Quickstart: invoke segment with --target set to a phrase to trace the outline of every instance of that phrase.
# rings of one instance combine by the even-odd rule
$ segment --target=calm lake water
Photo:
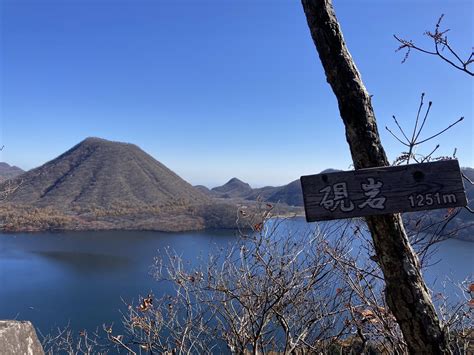
[[[236,231],[218,230],[177,233],[116,231],[88,232],[30,233],[0,234],[0,319],[30,320],[45,333],[56,327],[70,324],[73,329],[94,329],[104,323],[120,324],[120,310],[125,311],[126,307],[122,300],[129,302],[137,301],[139,295],[145,295],[152,291],[157,296],[166,291],[163,285],[155,282],[149,272],[155,256],[165,247],[170,247],[193,265],[208,259],[209,253],[216,253],[237,240]],[[442,242],[433,260],[441,260],[424,273],[428,283],[432,289],[441,291],[443,279],[447,276],[456,281],[461,281],[474,273],[474,243],[456,240]],[[286,228],[308,230],[308,225],[302,220],[284,222]],[[450,294],[461,292],[450,287]]]

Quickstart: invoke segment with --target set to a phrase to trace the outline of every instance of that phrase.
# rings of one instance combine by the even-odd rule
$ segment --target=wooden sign
[[[445,160],[435,162],[356,170],[344,172],[326,173],[300,177],[302,188],[307,222],[393,213],[467,206],[467,201],[464,189],[459,165],[457,160]]]

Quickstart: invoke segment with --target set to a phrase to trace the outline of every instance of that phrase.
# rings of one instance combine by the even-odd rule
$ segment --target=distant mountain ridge
[[[223,198],[238,198],[251,201],[260,200],[264,202],[278,203],[285,204],[289,206],[304,207],[301,185],[299,180],[295,180],[289,184],[275,187],[269,186],[252,189],[250,193],[248,188],[242,189],[240,194],[218,193],[217,196]],[[469,211],[462,208],[457,215],[453,217],[445,231],[446,235],[456,235],[457,238],[474,241],[474,219]],[[435,221],[443,221],[448,212],[444,209],[439,209],[426,212],[420,212],[416,214],[409,214],[403,215],[415,221],[422,215],[427,214],[426,220]],[[474,209],[473,200],[474,202],[474,186],[468,182],[464,181],[465,188],[468,199],[470,208]],[[251,186],[236,178],[234,178],[224,185],[208,190],[216,196],[217,192],[226,190],[225,188],[232,181],[238,181],[240,186]],[[472,181],[474,181],[474,168],[464,167],[460,169],[464,175]],[[337,172],[341,170],[327,169],[320,172],[327,173]],[[407,226],[411,224],[406,217]],[[206,189],[202,191],[206,194]]]
[[[299,180],[296,180],[286,185],[274,187],[275,186],[267,186],[260,188],[253,188],[248,184],[239,179],[234,177],[222,186],[218,186],[211,189],[201,185],[194,186],[209,197],[215,198],[241,200],[254,201],[260,200],[268,202],[284,204],[284,205],[302,207],[303,205],[303,201],[302,192]]]
[[[20,168],[16,166],[11,166],[8,164],[4,162],[0,162],[0,182],[17,177],[17,176],[22,174],[25,171]]]
[[[215,187],[210,190],[202,186],[199,187],[203,193],[207,193],[210,196],[224,198],[238,198],[246,200],[254,201],[258,199],[267,202],[285,204],[289,206],[303,207],[303,199],[301,185],[299,179],[293,181],[286,185],[280,186],[268,186],[253,189],[250,185],[235,177],[222,186]],[[340,171],[335,169],[326,169],[321,172],[327,173]]]
[[[286,204],[290,206],[304,206],[301,185],[299,179],[293,181],[288,184],[281,186],[267,186],[260,188],[253,188],[248,184],[239,179],[234,177],[225,184],[211,189],[201,185],[196,187],[204,193],[215,197],[228,198],[240,198],[248,200],[253,200],[260,199],[264,201],[277,203],[277,202]],[[474,186],[465,181],[466,194],[471,201],[474,200]],[[474,168],[464,167],[460,169],[472,182],[474,179]],[[328,168],[319,173],[331,173],[340,171],[342,170]]]

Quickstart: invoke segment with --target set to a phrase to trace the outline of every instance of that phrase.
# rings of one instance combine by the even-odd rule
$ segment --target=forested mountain
[[[211,227],[234,227],[237,206],[230,202],[217,202],[189,184],[168,168],[133,144],[114,142],[98,138],[87,138],[63,154],[39,167],[31,170],[16,178],[0,184],[0,191],[10,191],[0,204],[0,220],[4,230],[81,229],[147,229],[168,231],[200,229]]]
[[[172,171],[139,148],[135,145],[126,143],[113,142],[98,138],[87,138],[60,156],[35,169],[30,170],[17,179],[17,183],[21,183],[21,187],[7,197],[10,203],[64,208],[77,206],[82,207],[93,205],[100,207],[107,207],[117,203],[130,205],[153,204],[165,205],[170,204],[184,204],[208,202],[209,198],[182,179]]]

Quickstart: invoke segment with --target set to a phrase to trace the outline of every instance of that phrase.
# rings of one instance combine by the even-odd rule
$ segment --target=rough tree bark
[[[441,326],[420,271],[419,262],[409,243],[400,214],[388,214],[386,215],[367,217],[366,220],[373,239],[379,263],[384,275],[386,287],[385,291],[387,303],[401,328],[410,353],[415,354],[450,354],[446,336]],[[327,80],[337,98],[341,117],[345,126],[347,140],[349,144],[355,169],[383,166],[388,166],[389,163],[380,140],[370,97],[362,81],[358,71],[345,44],[332,4],[331,0],[301,0],[311,34],[326,74]]]

